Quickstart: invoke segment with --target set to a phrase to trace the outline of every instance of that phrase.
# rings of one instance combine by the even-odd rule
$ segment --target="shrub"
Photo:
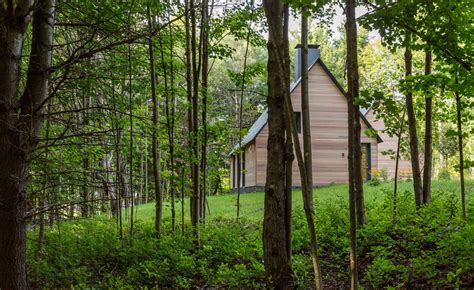
[[[451,174],[449,169],[447,168],[444,168],[440,169],[440,170],[438,174],[438,179],[443,180],[451,180]]]

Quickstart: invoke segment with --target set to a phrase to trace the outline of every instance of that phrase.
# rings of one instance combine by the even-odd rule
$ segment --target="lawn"
[[[237,194],[230,194],[221,196],[212,196],[208,197],[209,211],[206,218],[232,218],[236,217],[237,205]],[[254,193],[245,193],[241,194],[241,217],[245,218],[252,221],[258,221],[263,220],[264,202],[264,192],[256,192]],[[314,202],[316,209],[327,206],[328,204],[347,199],[348,193],[348,188],[347,184],[339,184],[314,189]],[[364,187],[365,199],[366,204],[371,204],[377,201],[382,201],[387,194],[393,195],[393,182],[373,186],[366,183]],[[460,197],[460,189],[458,181],[435,180],[432,184],[432,192],[440,191],[457,193]],[[147,222],[155,218],[155,203],[149,203],[144,205],[139,206],[137,210],[137,219]],[[302,195],[300,190],[293,191],[293,208],[303,208]],[[398,192],[413,191],[412,182],[399,182],[398,188]],[[164,208],[163,218],[165,223],[171,219],[171,204],[165,201]],[[470,197],[469,193],[473,192],[474,186],[474,180],[466,180],[466,190],[468,202]],[[181,202],[176,203],[176,218],[178,222],[181,220]],[[189,221],[189,200],[185,198],[185,213],[186,221]]]

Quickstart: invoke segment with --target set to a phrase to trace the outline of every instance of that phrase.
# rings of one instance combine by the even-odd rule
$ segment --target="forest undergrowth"
[[[135,220],[132,246],[129,237],[128,224],[124,224],[122,240],[115,219],[104,216],[55,224],[46,230],[43,252],[37,253],[37,230],[29,231],[28,256],[29,283],[32,288],[81,287],[103,287],[112,288],[135,287],[253,287],[269,287],[269,282],[265,277],[262,243],[262,224],[259,220],[242,218],[238,221],[234,218],[214,216],[200,227],[200,246],[195,250],[189,225],[183,232],[180,226],[173,235],[169,216],[164,219],[163,235],[157,240],[152,220]],[[361,285],[368,288],[393,287],[457,287],[474,286],[474,205],[471,199],[468,205],[468,221],[464,222],[461,217],[458,194],[447,190],[434,190],[432,203],[416,211],[413,201],[413,193],[407,190],[398,194],[395,210],[392,192],[378,185],[382,198],[369,200],[366,205],[368,223],[358,231],[358,254],[360,262],[359,272]],[[348,241],[348,204],[346,199],[339,197],[315,202],[316,222],[324,287],[347,287],[350,282]],[[293,210],[293,260],[294,284],[299,288],[310,288],[313,282],[309,243],[303,209],[299,206]]]

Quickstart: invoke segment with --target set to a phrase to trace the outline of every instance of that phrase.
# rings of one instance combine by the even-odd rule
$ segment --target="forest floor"
[[[124,210],[122,231],[114,218],[106,215],[57,223],[46,229],[44,246],[39,253],[37,244],[38,234],[36,229],[29,230],[28,249],[29,282],[32,288],[96,287],[101,288],[163,287],[174,288],[207,287],[268,287],[263,262],[263,251],[261,242],[264,193],[258,192],[241,194],[241,221],[236,220],[236,194],[209,197],[209,209],[206,224],[200,227],[200,247],[195,247],[187,217],[183,235],[181,224],[181,202],[176,202],[176,233],[172,234],[170,204],[166,203],[164,208],[163,233],[158,241],[154,231],[154,203],[137,206],[133,231],[130,231],[130,213]],[[467,181],[468,221],[464,222],[460,215],[459,181],[433,181],[433,203],[415,211],[411,182],[401,182],[397,201],[397,211],[394,217],[393,204],[393,183],[385,183],[375,186],[365,185],[367,224],[358,231],[359,276],[361,285],[368,288],[397,287],[447,287],[474,286],[474,202],[472,196],[474,180]],[[315,189],[315,207],[323,281],[326,288],[347,288],[349,279],[348,270],[348,222],[347,185],[334,185]],[[294,201],[292,238],[294,283],[299,288],[310,288],[313,279],[307,230],[300,191],[294,191]],[[189,205],[185,199],[185,217],[189,216],[188,211]]]

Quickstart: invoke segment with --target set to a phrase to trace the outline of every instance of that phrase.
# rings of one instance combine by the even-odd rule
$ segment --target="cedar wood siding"
[[[246,146],[245,151],[245,187],[251,187],[256,186],[256,152],[255,141]],[[234,171],[233,158],[231,155],[230,160],[230,172],[231,180],[230,178],[231,185],[230,183],[231,188],[235,188],[238,186],[233,186]],[[235,175],[235,185],[237,185],[237,175]],[[243,180],[241,177],[241,188],[242,186]],[[237,164],[236,162],[235,167],[237,171]],[[234,157],[237,158],[237,156]]]
[[[391,155],[385,155],[382,153],[391,150],[396,153],[397,149],[398,138],[394,136],[390,137],[387,133],[384,132],[385,125],[383,120],[378,120],[375,115],[372,109],[369,109],[365,116],[372,126],[377,130],[379,135],[383,140],[385,142],[378,144],[377,162],[379,170],[386,169],[388,174],[389,178],[395,178],[395,167],[396,163]],[[399,162],[399,175],[406,177],[407,174],[411,175],[412,170],[410,160],[402,157]]]
[[[313,181],[314,186],[327,185],[333,183],[348,183],[348,167],[347,152],[348,148],[347,109],[347,99],[326,72],[319,61],[310,69],[308,77],[308,84],[311,128],[312,137]],[[267,152],[268,124],[265,126],[255,139],[256,157],[256,186],[265,186],[266,178]],[[361,137],[362,143],[371,143],[371,158],[372,168],[377,168],[377,145],[377,138],[367,137],[363,133],[367,127],[361,119],[362,132]],[[291,94],[294,111],[301,112],[301,87],[299,84]],[[300,176],[296,159],[293,164],[293,186],[301,186]],[[299,143],[303,144],[301,133]]]

